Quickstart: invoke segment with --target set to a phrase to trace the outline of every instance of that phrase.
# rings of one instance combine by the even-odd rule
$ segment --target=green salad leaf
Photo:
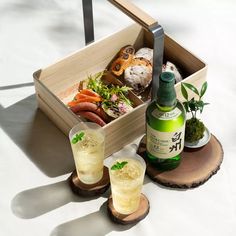
[[[103,99],[102,103],[107,105],[111,104],[111,99],[113,95],[117,95],[118,96],[118,100],[116,102],[112,102],[118,104],[119,101],[122,101],[131,106],[133,106],[132,105],[131,101],[125,96],[129,93],[127,92],[133,89],[132,88],[125,86],[121,86],[110,84],[105,84],[101,79],[104,74],[104,72],[99,72],[95,74],[88,76],[88,83],[87,88],[92,90],[100,95]]]

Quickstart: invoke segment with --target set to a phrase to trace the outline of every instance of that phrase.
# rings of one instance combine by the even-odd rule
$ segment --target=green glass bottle
[[[174,86],[175,82],[174,74],[170,72],[163,72],[160,76],[159,83],[159,87],[157,93],[157,98],[150,103],[147,108],[146,113],[146,127],[147,143],[146,147],[147,157],[148,161],[158,169],[163,171],[168,170],[174,169],[180,164],[181,158],[180,154],[184,147],[184,140],[185,126],[186,114],[185,110],[183,106],[176,98],[176,94]]]

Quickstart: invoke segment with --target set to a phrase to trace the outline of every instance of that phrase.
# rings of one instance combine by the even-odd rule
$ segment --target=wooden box
[[[35,85],[37,99],[39,108],[68,136],[70,129],[82,119],[74,114],[66,105],[77,91],[79,82],[87,78],[87,76],[105,70],[119,50],[124,46],[129,44],[138,49],[142,47],[148,47],[153,48],[153,35],[138,24],[134,24],[110,36],[93,43],[87,46],[75,53],[48,67],[35,72],[33,76]],[[148,103],[141,100],[133,96],[135,107],[133,111],[122,116],[109,123],[103,127],[106,133],[105,146],[105,152],[107,157],[140,136],[145,133],[145,113]],[[169,60],[178,66],[183,73],[185,82],[191,83],[199,88],[206,78],[207,67],[205,63],[183,47],[166,34],[164,40],[164,60]],[[180,88],[180,83],[177,83],[176,88],[178,99],[182,100]],[[127,2],[122,0],[111,1],[117,3],[127,4]],[[135,14],[137,8],[128,6]],[[149,20],[149,18],[144,16],[145,19]],[[140,14],[141,19],[144,14]]]

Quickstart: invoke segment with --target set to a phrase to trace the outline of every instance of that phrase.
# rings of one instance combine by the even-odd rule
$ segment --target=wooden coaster
[[[74,170],[69,178],[69,183],[71,188],[74,193],[80,195],[80,196],[89,197],[100,195],[102,194],[109,188],[110,184],[108,169],[108,168],[104,166],[103,172],[103,176],[101,180],[97,183],[93,184],[85,184],[79,180],[76,170]]]
[[[138,222],[145,218],[149,212],[150,207],[149,202],[147,198],[144,194],[141,194],[140,201],[140,205],[138,210],[133,213],[127,215],[125,214],[121,214],[116,211],[113,205],[112,197],[111,195],[107,201],[107,206],[108,214],[112,221],[113,221],[116,223],[125,225],[129,224],[133,224]]]
[[[143,157],[146,162],[147,166],[146,172],[149,177],[154,181],[162,185],[172,188],[179,188],[184,189],[193,188],[203,184],[213,175],[216,174],[219,169],[223,159],[223,151],[222,147],[220,143],[214,135],[211,135],[210,141],[204,146],[200,148],[196,149],[185,148],[181,155],[182,159],[180,164],[177,168],[170,171],[160,171],[148,163],[146,155],[146,136],[143,137],[139,145],[137,153]]]

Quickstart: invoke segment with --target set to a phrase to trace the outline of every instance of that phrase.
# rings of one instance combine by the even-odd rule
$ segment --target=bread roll
[[[135,58],[144,58],[148,60],[148,62],[149,60],[152,65],[153,63],[153,49],[152,49],[145,47],[140,49],[135,53],[134,59]]]
[[[152,69],[152,65],[149,60],[148,60],[144,58],[140,57],[141,58],[133,58],[131,62],[130,66],[141,65],[146,66],[151,69]]]
[[[176,83],[180,82],[183,78],[182,77],[178,69],[177,68],[172,62],[168,61],[167,61],[166,65],[163,66],[163,70],[161,71],[166,72],[164,71],[168,72],[172,72],[174,74]]]
[[[150,83],[152,79],[152,67],[149,67],[145,65],[134,65],[130,66],[126,69],[124,74],[124,78],[127,84],[131,86],[137,93],[141,93]]]

